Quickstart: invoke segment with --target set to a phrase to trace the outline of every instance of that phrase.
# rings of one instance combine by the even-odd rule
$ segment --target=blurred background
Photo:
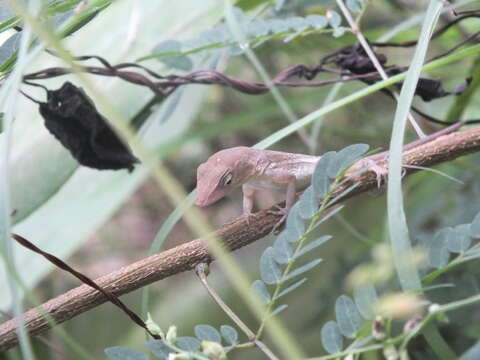
[[[51,190],[14,223],[13,229],[94,279],[145,257],[161,226],[176,207],[141,166],[131,175],[80,168],[43,128],[35,105],[22,98],[14,128],[12,156],[13,205],[33,201],[26,188],[37,194],[43,190],[42,179],[60,179],[55,191]],[[319,234],[331,234],[334,238],[314,254],[324,261],[308,274],[308,282],[283,300],[290,307],[279,316],[309,357],[324,354],[320,339],[320,328],[334,317],[335,300],[342,294],[351,294],[353,285],[364,277],[375,279],[378,292],[399,290],[387,244],[385,195],[371,192],[349,200],[345,209],[319,228]],[[165,118],[165,104],[155,105],[147,117],[148,127],[140,132],[145,143],[164,152],[162,160],[188,193],[195,188],[197,166],[218,150],[234,146],[251,146],[287,125],[288,121],[271,95],[248,96],[227,87],[194,85],[183,90],[170,115]],[[80,30],[65,39],[65,46],[77,55],[92,54],[103,56],[113,63],[132,61],[151,53],[157,44],[170,39],[185,41],[222,22],[223,1],[184,1],[116,1]],[[413,242],[430,241],[435,231],[442,227],[470,222],[479,209],[480,181],[480,157],[472,154],[436,168],[462,181],[462,185],[440,176],[423,172],[407,177],[404,184],[405,205]],[[316,139],[316,155],[355,143],[368,143],[371,149],[388,147],[395,105],[391,98],[381,93],[376,93],[326,115]],[[181,336],[191,336],[195,325],[207,323],[217,327],[223,324],[233,325],[212,301],[193,273],[187,272],[152,284],[149,311],[153,319],[164,329],[175,323]],[[146,334],[108,302],[69,321],[61,326],[97,358],[104,358],[103,348],[120,345],[142,350]],[[326,54],[355,43],[355,37],[347,32],[342,37],[315,33],[286,42],[281,39],[267,41],[253,49],[271,77],[287,67],[297,64],[313,66]],[[377,1],[367,5],[360,25],[368,39],[375,41],[399,26],[404,27],[393,39],[398,42],[416,39],[419,33],[419,20],[427,2]],[[35,295],[44,302],[80,284],[69,275],[52,268],[36,255],[18,249],[21,274],[35,274],[30,282]],[[153,96],[150,92],[117,79],[103,78],[88,76],[127,119],[133,119]],[[461,354],[480,338],[480,312],[477,307],[469,307],[455,313],[441,331],[454,350]],[[443,287],[428,292],[428,300],[444,303],[479,292],[479,271],[476,262],[470,262],[441,277],[439,283],[455,283],[456,287]],[[333,1],[288,1],[275,13],[275,2],[242,0],[237,3],[250,16],[305,16],[337,9]],[[199,69],[215,66],[226,74],[251,81],[262,81],[245,55],[230,56],[224,47],[194,59],[194,68]],[[330,86],[317,88],[281,88],[281,92],[299,119],[321,107],[332,90]],[[218,265],[212,263],[209,281],[239,316],[254,328],[256,321],[235,292]],[[428,77],[442,80],[445,89],[452,90],[472,74],[479,58],[470,57],[428,73]],[[241,190],[203,210],[215,228],[241,215]],[[272,235],[234,252],[235,258],[252,281],[259,278],[259,259],[263,249],[272,244]],[[429,57],[445,52],[478,28],[478,19],[462,22],[431,43]],[[41,335],[52,347],[34,340],[39,359],[75,359],[66,345],[50,331]],[[432,116],[443,120],[457,98],[451,96],[427,102],[415,99],[416,106]],[[408,66],[414,48],[383,48],[377,50],[387,57],[387,65]],[[168,249],[196,238],[181,220],[169,234],[161,249]],[[308,154],[310,149],[294,134],[274,145],[272,149]],[[479,95],[475,92],[463,114],[462,119],[480,118]],[[27,68],[26,72],[53,66],[59,61],[43,53]],[[337,87],[336,100],[365,87],[362,83],[352,82]],[[253,349],[232,352],[230,359],[263,359],[263,353]],[[180,73],[154,58],[142,63],[161,73]],[[122,297],[132,308],[140,311],[141,289]],[[264,209],[280,199],[262,193],[255,205]],[[420,340],[414,346],[419,358],[434,358]],[[69,77],[41,81],[54,90]],[[439,127],[417,116],[423,129],[431,133]],[[3,311],[9,313],[7,289],[2,287]],[[20,358],[16,350],[0,355],[0,359]],[[438,24],[445,24],[451,20],[451,13],[445,13]],[[36,183],[26,181],[39,178],[41,190],[35,191]],[[34,169],[28,169],[27,159],[35,162]],[[40,98],[43,92],[27,89]],[[407,139],[416,139],[410,128]],[[164,151],[166,144],[176,145]],[[305,130],[312,133],[312,125]]]

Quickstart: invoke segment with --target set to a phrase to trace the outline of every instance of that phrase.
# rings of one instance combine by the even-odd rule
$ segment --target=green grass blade
[[[25,58],[27,53],[32,33],[30,28],[26,27],[22,33],[19,50],[18,59],[14,69],[7,80],[2,86],[0,93],[0,105],[4,111],[4,129],[1,146],[0,171],[0,241],[2,258],[7,275],[7,279],[12,301],[11,306],[18,325],[16,330],[18,335],[21,352],[24,359],[31,360],[35,358],[24,322],[22,302],[22,295],[21,287],[16,283],[19,277],[11,234],[11,220],[9,160],[12,135],[12,128],[18,97],[20,84],[22,80],[22,72],[26,64]],[[35,2],[30,5],[30,11],[37,4]]]
[[[398,104],[395,115],[390,146],[388,185],[387,199],[389,232],[396,269],[403,291],[415,291],[421,289],[421,283],[419,274],[413,262],[412,249],[410,242],[407,223],[403,205],[403,195],[401,186],[402,174],[401,162],[405,128],[408,116],[427,51],[430,38],[443,6],[442,2],[435,0],[431,0],[428,7],[418,43],[405,80],[402,87]]]

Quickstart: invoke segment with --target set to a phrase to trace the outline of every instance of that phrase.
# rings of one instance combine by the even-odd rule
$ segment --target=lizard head
[[[250,153],[253,150],[247,147],[235,147],[219,151],[211,156],[207,161],[199,166],[197,170],[197,194],[196,205],[202,207],[209,206],[227,195],[236,188],[244,184],[252,174],[252,163]]]

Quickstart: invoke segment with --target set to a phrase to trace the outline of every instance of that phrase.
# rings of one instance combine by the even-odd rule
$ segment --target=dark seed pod
[[[61,88],[52,91],[47,90],[47,103],[39,103],[39,111],[45,121],[46,128],[54,135],[79,163],[85,166],[97,169],[107,169],[112,170],[127,169],[131,172],[138,161],[129,148],[110,127],[106,120],[97,110],[93,102],[82,89],[66,81]]]

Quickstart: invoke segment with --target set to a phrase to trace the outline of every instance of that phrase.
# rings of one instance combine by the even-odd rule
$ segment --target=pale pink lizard
[[[305,189],[310,183],[315,166],[320,157],[308,155],[268,150],[263,150],[240,146],[222,150],[214,154],[204,163],[197,168],[197,194],[196,205],[202,207],[210,205],[222,198],[238,187],[242,186],[243,194],[243,215],[248,216],[252,213],[253,205],[253,195],[256,190],[267,190],[278,189],[286,192],[286,201],[283,213],[287,213],[296,200],[296,192]],[[347,175],[352,174],[366,168],[376,173],[379,185],[382,177],[387,173],[385,169],[376,165],[377,161],[385,159],[388,155],[388,151],[372,155],[358,161],[348,170]],[[408,150],[434,140],[441,136],[454,131],[462,126],[465,122],[458,122],[440,131],[406,145],[404,151]]]

